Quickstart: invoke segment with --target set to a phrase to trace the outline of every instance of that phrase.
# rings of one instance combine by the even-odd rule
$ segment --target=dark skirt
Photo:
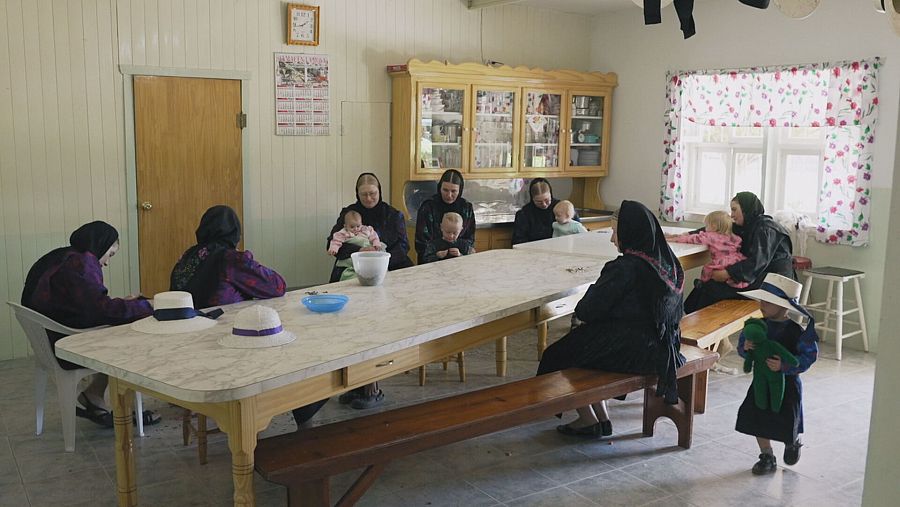
[[[767,409],[760,409],[756,406],[752,383],[748,390],[747,395],[739,409],[735,429],[741,433],[786,443],[793,443],[803,431],[802,396],[802,385],[798,376],[794,375],[785,375],[785,389],[782,407],[780,413],[775,413]]]
[[[703,282],[696,286],[685,300],[684,305],[684,313],[688,314],[711,305],[722,300],[737,299],[747,299],[741,295],[739,290],[723,282],[708,281]]]
[[[537,371],[539,375],[574,367],[578,367],[625,373],[650,374],[655,372],[655,347],[650,346],[654,338],[647,335],[648,331],[645,326],[614,325],[610,322],[608,325],[596,324],[583,324],[574,328],[564,336],[549,346],[544,352]]]

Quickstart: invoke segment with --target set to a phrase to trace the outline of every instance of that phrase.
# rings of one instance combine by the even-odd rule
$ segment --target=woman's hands
[[[729,280],[730,276],[727,270],[722,269],[720,270],[716,270],[712,271],[711,276],[712,279],[717,282],[725,282]]]
[[[367,247],[364,247],[359,250],[360,251],[362,252],[379,251],[378,248],[371,246]]]
[[[780,356],[774,355],[766,359],[766,363],[769,369],[774,372],[780,372],[782,367],[782,362]]]

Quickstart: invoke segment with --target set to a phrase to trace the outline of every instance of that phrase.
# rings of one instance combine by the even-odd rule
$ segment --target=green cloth
[[[800,361],[781,344],[768,338],[768,327],[765,321],[761,319],[751,318],[745,322],[743,333],[746,340],[755,344],[753,349],[746,350],[746,357],[743,370],[748,373],[752,370],[753,374],[752,384],[756,406],[762,410],[769,409],[776,413],[780,413],[784,397],[785,381],[785,373],[778,371],[772,371],[766,363],[767,358],[778,355],[782,362],[796,367]]]

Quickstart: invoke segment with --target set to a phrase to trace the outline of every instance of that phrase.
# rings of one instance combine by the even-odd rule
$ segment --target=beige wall
[[[3,0],[0,4],[0,258],[0,295],[6,300],[18,300],[25,273],[36,258],[53,247],[64,245],[71,230],[91,219],[104,219],[117,227],[125,243],[134,247],[137,232],[128,229],[128,217],[135,204],[127,199],[123,79],[117,65],[249,71],[249,120],[245,175],[245,243],[258,259],[281,272],[291,286],[325,282],[331,265],[322,243],[341,206],[351,201],[356,173],[373,168],[387,189],[390,83],[384,67],[416,58],[460,62],[490,59],[514,65],[587,70],[591,22],[579,16],[514,6],[469,12],[460,0],[334,0],[302,3],[322,5],[321,45],[311,48],[284,45],[285,2],[270,0]],[[330,55],[332,134],[326,137],[275,137],[273,119],[273,52],[308,52]],[[9,310],[0,310],[0,360],[27,355],[27,345]],[[105,277],[114,296],[135,291],[129,275],[138,268],[124,253],[113,261]],[[347,123],[344,136],[340,135],[342,117]]]
[[[595,18],[590,70],[615,71],[620,78],[614,102],[610,172],[602,187],[604,200],[613,205],[625,198],[640,200],[655,210],[658,206],[660,169],[663,158],[662,145],[666,71],[845,60],[876,56],[886,58],[880,73],[880,113],[874,150],[873,191],[871,214],[872,233],[870,247],[825,246],[810,240],[807,253],[818,266],[833,265],[863,270],[868,274],[863,283],[863,292],[872,348],[877,348],[880,324],[885,258],[895,145],[900,77],[900,38],[893,33],[886,15],[875,13],[870,0],[841,0],[822,3],[810,18],[800,21],[787,18],[774,8],[760,10],[747,7],[736,1],[700,2],[694,7],[697,35],[687,40],[682,39],[674,9],[670,7],[663,10],[663,24],[644,28],[640,8]],[[845,347],[861,348],[861,340],[856,338],[846,341]]]

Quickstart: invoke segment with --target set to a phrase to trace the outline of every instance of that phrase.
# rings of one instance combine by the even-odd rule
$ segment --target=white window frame
[[[817,175],[816,188],[821,189],[823,174],[823,165],[824,127],[817,139],[789,139],[788,130],[783,128],[763,127],[763,135],[759,137],[734,136],[734,127],[718,127],[727,129],[727,141],[719,143],[703,141],[703,135],[687,135],[683,138],[685,153],[684,183],[685,201],[685,219],[689,221],[702,222],[705,215],[715,209],[728,210],[728,201],[712,208],[706,203],[699,203],[693,198],[698,184],[693,177],[694,169],[698,167],[700,158],[704,152],[721,152],[727,154],[726,183],[729,198],[742,189],[734,188],[734,172],[736,156],[741,153],[760,154],[762,167],[759,198],[767,209],[773,212],[784,208],[786,189],[783,188],[786,168],[786,159],[788,155],[810,155],[817,156],[819,161]],[[815,220],[817,210],[800,210],[805,213],[812,213],[811,219]]]

